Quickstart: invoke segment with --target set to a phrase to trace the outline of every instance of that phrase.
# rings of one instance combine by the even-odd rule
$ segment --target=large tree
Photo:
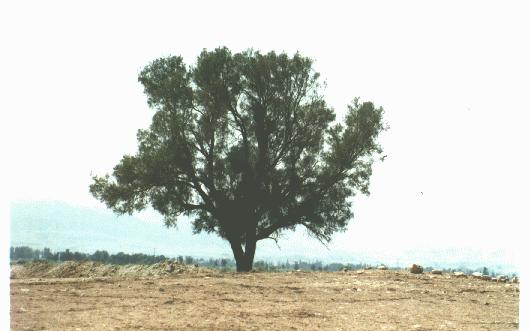
[[[318,74],[312,67],[312,60],[297,53],[293,56],[272,52],[265,54],[251,50],[234,54],[225,48],[203,51],[193,66],[187,66],[181,57],[173,56],[158,59],[147,65],[139,75],[139,81],[144,87],[148,105],[155,110],[150,128],[137,132],[139,147],[135,156],[125,155],[110,176],[94,176],[90,192],[117,213],[130,213],[141,210],[150,205],[164,216],[167,227],[175,225],[180,215],[192,216],[195,232],[215,233],[230,242],[239,272],[252,270],[257,241],[270,238],[276,240],[281,232],[301,226],[321,242],[329,242],[334,232],[344,230],[352,217],[351,198],[356,192],[367,194],[373,161],[382,151],[377,139],[380,132],[385,129],[382,118],[383,110],[368,102],[361,103],[355,99],[340,120],[336,120],[335,112],[324,100]]]

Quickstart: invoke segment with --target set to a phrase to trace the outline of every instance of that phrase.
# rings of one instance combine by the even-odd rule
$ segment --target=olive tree
[[[144,88],[148,104],[155,112],[149,129],[137,131],[138,149],[136,155],[125,155],[115,167],[112,175],[94,176],[90,192],[117,213],[131,213],[151,206],[163,215],[167,226],[174,226],[181,215],[192,217],[195,232],[215,233],[229,242],[239,271],[248,271],[252,269],[257,242],[268,238],[276,240],[282,232],[303,226],[312,236],[324,243],[329,242],[336,231],[344,231],[353,214],[351,208],[352,196],[358,193],[368,194],[372,165],[382,151],[376,137],[385,129],[382,108],[354,99],[339,120],[324,99],[319,75],[313,68],[313,61],[301,55],[270,52],[266,54],[251,50],[234,54],[225,47],[211,51],[203,50],[194,65],[187,66],[181,57],[171,56],[154,60],[141,71],[138,79]]]

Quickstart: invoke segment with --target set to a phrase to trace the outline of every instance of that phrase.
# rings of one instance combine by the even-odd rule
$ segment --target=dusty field
[[[451,278],[447,275],[414,275],[404,272],[368,270],[360,275],[353,271],[332,273],[314,272],[232,274],[191,268],[182,271],[138,277],[116,276],[108,277],[92,276],[81,278],[21,278],[24,274],[19,272],[11,282],[11,330],[232,330],[518,330],[519,285],[499,283],[469,278]]]

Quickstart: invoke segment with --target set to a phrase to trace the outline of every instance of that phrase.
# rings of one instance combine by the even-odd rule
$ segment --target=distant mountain
[[[88,253],[98,250],[105,250],[115,253],[121,251],[131,253],[137,252],[162,254],[170,256],[184,255],[203,256],[231,255],[229,248],[220,238],[206,234],[192,235],[190,227],[186,223],[176,228],[167,228],[157,222],[144,221],[132,216],[118,216],[110,212],[90,208],[73,206],[63,202],[51,201],[25,202],[16,203],[11,206],[11,246],[48,247],[52,249],[68,249]]]
[[[228,243],[217,236],[204,233],[193,234],[189,220],[183,217],[176,228],[167,228],[158,221],[145,221],[133,216],[118,216],[109,211],[71,205],[61,201],[38,201],[36,202],[18,202],[11,205],[11,246],[28,246],[36,248],[48,247],[54,250],[65,249],[90,253],[96,250],[106,250],[111,253],[123,252],[132,253],[140,252],[148,254],[154,252],[172,257],[180,255],[188,255],[196,257],[233,257]],[[256,257],[262,259],[303,259],[307,260],[324,259],[331,253],[315,240],[308,242],[307,237],[302,234],[296,234],[280,242],[281,249],[271,240],[259,241]]]
[[[60,201],[39,201],[37,202],[18,202],[11,205],[11,246],[29,246],[35,248],[49,247],[53,250],[69,250],[91,253],[97,250],[106,250],[110,253],[124,252],[129,253],[162,254],[172,258],[182,254],[196,257],[231,258],[232,253],[227,242],[214,235],[204,234],[193,234],[188,220],[184,217],[176,228],[166,228],[158,221],[145,221],[133,216],[118,216],[106,210],[74,206]],[[358,247],[342,238],[342,246],[332,242],[328,249],[314,239],[310,238],[303,232],[287,233],[279,242],[279,247],[271,240],[259,241],[255,258],[270,261],[299,260],[329,262],[383,264],[403,267],[415,262],[425,266],[458,268],[463,267],[475,269],[483,267],[501,272],[518,272],[513,262],[513,258],[501,251],[488,251],[467,248],[433,247],[418,249],[409,249],[402,247],[384,247],[375,240],[371,247]]]

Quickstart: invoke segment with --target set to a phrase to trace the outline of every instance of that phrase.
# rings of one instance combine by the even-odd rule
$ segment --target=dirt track
[[[320,272],[262,273],[237,274],[199,270],[164,276],[156,276],[137,278],[96,277],[88,278],[37,278],[11,279],[11,330],[166,330],[183,329],[206,330],[516,330],[518,326],[519,285],[499,283],[469,278],[451,278],[446,275],[414,275],[404,272],[368,270],[361,274],[353,272],[324,273]]]

